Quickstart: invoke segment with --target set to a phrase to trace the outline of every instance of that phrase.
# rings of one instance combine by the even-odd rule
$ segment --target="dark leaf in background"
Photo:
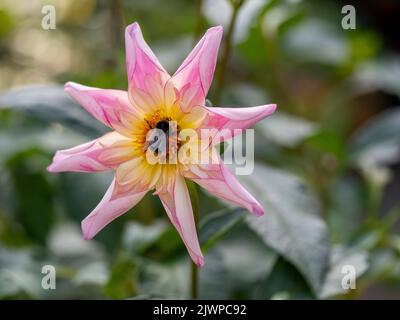
[[[346,60],[350,55],[349,49],[346,43],[345,35],[341,32],[341,28],[321,19],[310,18],[302,22],[294,28],[283,37],[283,45],[291,60],[297,60],[303,62],[308,62],[319,63],[329,65],[339,65],[344,64]]]
[[[191,260],[187,255],[182,255],[169,262],[157,263],[153,261],[149,260],[140,259],[139,274],[139,295],[149,296],[157,298],[171,298],[176,299],[189,298],[189,288],[188,284],[190,280]],[[199,297],[203,299],[227,299],[229,296],[229,290],[234,284],[229,276],[228,270],[220,251],[212,249],[208,253],[204,267],[199,270]]]
[[[360,90],[365,91],[381,90],[400,97],[400,85],[399,81],[400,75],[400,58],[396,54],[382,59],[369,61],[360,65],[354,75],[354,78]]]
[[[318,132],[318,128],[316,124],[299,117],[292,116],[281,112],[281,113],[274,115],[266,121],[263,121],[257,124],[256,127],[263,135],[266,139],[278,145],[286,147],[294,147],[302,142],[306,139],[314,135]]]
[[[136,266],[133,261],[123,259],[112,266],[111,273],[110,277],[104,288],[104,291],[107,296],[114,299],[123,299],[127,297],[134,296],[137,294],[137,281]]]
[[[211,249],[207,254],[207,261],[202,269],[200,269],[199,276],[199,299],[228,299],[230,290],[234,284],[232,280],[230,279],[228,274],[226,265],[224,263],[223,257],[220,251]]]
[[[230,231],[237,225],[244,220],[245,213],[243,209],[238,208],[236,209],[228,209],[220,211],[207,215],[201,222],[199,226],[199,239],[204,253],[214,244]]]
[[[244,298],[253,297],[256,289],[259,285],[261,279],[265,279],[271,272],[278,257],[277,253],[266,245],[246,224],[241,224],[220,241],[214,247],[219,253],[230,282],[230,298],[234,298],[239,299]],[[208,254],[205,258],[208,259]]]
[[[326,278],[319,295],[320,298],[330,298],[340,294],[350,293],[352,291],[344,289],[342,286],[343,277],[350,272],[343,268],[348,267],[354,268],[355,274],[357,278],[363,275],[368,267],[367,256],[368,258],[367,252],[360,250],[348,248],[344,248],[340,246],[336,246],[331,250],[330,263]]]
[[[10,173],[14,194],[14,208],[17,221],[22,224],[28,236],[32,239],[42,244],[46,242],[47,236],[55,219],[54,202],[54,197],[55,193],[45,174],[42,171],[42,164],[47,160],[39,150],[30,150],[17,154],[7,161],[7,165]]]
[[[356,175],[349,175],[338,178],[331,186],[330,193],[331,204],[329,208],[328,216],[327,220],[329,225],[332,241],[336,243],[346,243],[351,240],[353,235],[362,225],[366,218],[365,212],[367,211],[365,199],[367,198],[367,191],[360,177]]]
[[[269,246],[278,252],[286,259],[295,265],[307,280],[316,295],[319,292],[328,262],[330,247],[329,238],[326,223],[317,215],[319,205],[315,197],[299,178],[289,173],[274,169],[264,165],[256,164],[253,175],[239,177],[242,181],[261,203],[265,210],[265,214],[260,218],[249,216],[246,220],[249,225],[265,242]]]
[[[185,247],[177,231],[172,225],[167,225],[169,226],[159,237],[155,242],[150,244],[144,251],[145,256],[147,256],[156,260],[160,260],[169,261],[175,259],[183,254],[186,254]]]
[[[94,209],[104,196],[108,187],[112,180],[112,172],[106,173],[63,173],[58,175],[58,181],[57,196],[65,211],[68,217],[76,222],[80,226],[82,220]],[[105,245],[107,249],[113,252],[120,245],[121,241],[124,222],[132,213],[133,209],[121,217],[105,227],[93,240],[98,241]]]
[[[66,209],[67,216],[76,221],[81,221],[96,207],[106,192],[112,180],[112,173],[77,173],[69,172],[67,173],[62,173],[57,175],[59,182],[57,190],[59,197]]]
[[[79,225],[70,221],[62,220],[53,227],[49,236],[48,247],[49,251],[54,259],[61,262],[68,261],[71,265],[76,266],[87,265],[96,262],[103,261],[105,258],[105,250],[95,241],[87,241],[83,239],[82,232]]]
[[[151,296],[157,298],[173,298],[177,299],[188,298],[189,294],[189,288],[187,284],[190,278],[190,260],[186,257],[181,257],[172,261],[160,263],[156,263],[150,260],[141,259],[138,269],[139,283],[138,291],[140,295]]]
[[[279,258],[276,262],[272,271],[262,282],[257,289],[255,298],[260,299],[277,299],[281,300],[294,299],[310,299],[314,298],[313,292],[312,294],[307,283],[299,272],[290,263],[286,262],[283,258]]]
[[[28,113],[19,111],[15,109],[5,109],[0,106],[0,120],[2,124],[0,128],[0,145],[1,153],[0,164],[15,153],[23,152],[25,150],[35,148],[44,152],[48,152],[50,157],[55,150],[69,148],[87,141],[89,139],[76,132],[72,129],[58,123],[50,123],[37,118],[33,118]]]
[[[62,86],[35,86],[12,90],[0,96],[0,108],[12,108],[27,113],[31,116],[46,122],[51,122],[60,123],[90,137],[94,138],[103,134],[107,129],[94,119],[74,101],[68,95],[64,90]]]
[[[74,276],[73,281],[76,285],[83,286],[83,285],[90,286],[103,286],[106,282],[109,276],[108,268],[103,261],[97,261],[99,262],[94,262],[86,265],[80,268]]]
[[[38,297],[43,291],[40,286],[41,280],[40,266],[33,260],[33,253],[28,249],[14,250],[7,249],[0,246],[0,298],[6,298],[17,297],[21,298]]]
[[[367,167],[383,165],[392,163],[398,160],[400,156],[400,107],[394,107],[378,115],[361,128],[356,133],[353,137],[349,150],[350,155],[352,159],[357,164],[363,167]]]
[[[155,220],[149,225],[145,225],[136,221],[130,221],[125,224],[123,235],[123,242],[124,246],[130,254],[136,255],[140,255],[148,248],[156,243],[167,230],[168,226],[165,220]]]

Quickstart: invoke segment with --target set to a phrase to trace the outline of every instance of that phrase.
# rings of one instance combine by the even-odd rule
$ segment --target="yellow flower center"
[[[132,128],[131,137],[131,155],[129,160],[121,165],[117,170],[117,179],[120,184],[138,185],[147,188],[155,187],[159,190],[164,190],[170,188],[173,183],[176,172],[181,166],[178,155],[180,148],[188,142],[180,140],[180,131],[186,129],[196,129],[204,118],[201,113],[188,113],[182,112],[178,104],[170,106],[163,106],[150,113],[132,119],[130,127]]]

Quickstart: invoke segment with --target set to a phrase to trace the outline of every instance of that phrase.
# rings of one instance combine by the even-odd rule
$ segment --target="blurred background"
[[[124,26],[139,21],[146,40],[171,75],[208,27],[222,23],[225,31],[215,78],[209,97],[212,104],[246,106],[270,103],[278,103],[277,113],[256,126],[256,166],[254,175],[239,177],[265,208],[266,214],[260,218],[253,218],[243,210],[232,208],[198,189],[200,217],[199,234],[207,265],[200,272],[199,297],[208,299],[229,298],[252,299],[400,299],[400,45],[398,27],[400,4],[397,0],[367,1],[299,0],[173,0],[167,1],[101,0],[2,0],[0,4],[0,299],[95,299],[190,298],[190,259],[176,232],[171,226],[157,197],[147,196],[133,209],[107,227],[93,241],[83,241],[79,223],[99,202],[111,180],[113,174],[50,174],[46,171],[55,150],[74,146],[99,136],[107,130],[69,98],[62,90],[62,85],[69,80],[95,87],[126,89]],[[44,290],[41,286],[43,265],[53,265],[57,272],[56,290]],[[356,29],[343,30],[342,6],[353,3],[356,11]],[[42,30],[43,6],[50,4],[56,8],[56,29]],[[345,291],[342,285],[346,264],[354,267],[357,288]]]

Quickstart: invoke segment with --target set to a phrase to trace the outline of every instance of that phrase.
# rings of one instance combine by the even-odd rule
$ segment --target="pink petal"
[[[116,132],[111,132],[99,138],[75,147],[68,149],[56,151],[52,164],[46,169],[50,172],[64,172],[68,171],[73,172],[94,172],[110,170],[128,159],[131,151],[130,143],[127,138]]]
[[[140,116],[131,104],[127,92],[121,90],[103,89],[86,86],[71,82],[67,82],[64,87],[66,92],[72,96],[78,103],[98,120],[104,124],[120,132],[121,133],[129,136],[130,131],[122,121],[124,117],[135,117]]]
[[[136,22],[126,27],[125,34],[126,58],[126,64],[130,99],[136,108],[146,111],[151,105],[160,103],[163,96],[163,89],[166,82],[170,77],[169,75],[162,66],[153,52],[144,40],[139,24]]]
[[[264,214],[264,209],[260,204],[239,182],[222,161],[221,160],[219,166],[214,165],[197,167],[195,170],[191,170],[183,173],[186,177],[191,179],[212,194],[220,198],[228,201],[240,207],[245,208],[255,215],[260,216]],[[201,170],[201,174],[197,172]]]
[[[236,129],[244,130],[251,127],[256,123],[273,113],[276,109],[276,104],[271,104],[269,105],[265,105],[252,107],[240,108],[210,107],[205,106],[201,107],[207,111],[208,117],[201,127],[205,129],[216,129],[221,133],[220,137],[220,141],[215,140],[215,144],[231,138],[238,133],[240,133],[240,130],[234,131]]]
[[[197,234],[189,193],[183,177],[178,173],[176,176],[174,187],[172,192],[159,193],[160,199],[172,223],[177,230],[186,246],[189,253],[194,263],[201,267],[204,265],[204,259],[202,254],[197,236]]]
[[[100,203],[96,207],[82,222],[81,225],[85,241],[91,239],[108,224],[126,212],[138,203],[143,197],[146,194],[147,190],[143,191],[132,187],[127,189],[120,188],[116,183],[116,180],[114,179]]]
[[[171,79],[173,80],[175,86],[180,92],[186,102],[181,106],[185,110],[195,105],[203,105],[212,81],[215,69],[219,47],[222,36],[223,30],[221,26],[210,28],[183,62]]]

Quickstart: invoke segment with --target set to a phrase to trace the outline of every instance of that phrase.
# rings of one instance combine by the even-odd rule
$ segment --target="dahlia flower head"
[[[211,27],[205,34],[172,76],[169,75],[145,41],[138,23],[134,23],[126,27],[125,34],[126,58],[126,67],[128,82],[128,91],[90,87],[71,82],[65,83],[65,91],[96,119],[110,128],[110,132],[97,139],[69,149],[57,151],[47,171],[54,172],[92,172],[115,171],[114,177],[102,200],[81,223],[84,239],[91,239],[109,223],[132,208],[150,191],[159,197],[171,222],[176,229],[184,243],[192,260],[200,267],[204,265],[204,258],[199,244],[191,201],[185,179],[190,179],[217,197],[246,209],[257,216],[264,214],[264,209],[259,203],[239,182],[234,174],[228,169],[215,149],[219,143],[231,139],[241,129],[246,129],[274,112],[276,108],[274,104],[243,108],[211,107],[206,105],[206,97],[212,81],[223,31],[221,26]],[[217,134],[202,140],[201,135],[187,141],[187,135],[182,137],[183,132],[197,132],[206,128]],[[166,134],[166,143],[160,143],[157,135],[151,134],[154,130]]]

